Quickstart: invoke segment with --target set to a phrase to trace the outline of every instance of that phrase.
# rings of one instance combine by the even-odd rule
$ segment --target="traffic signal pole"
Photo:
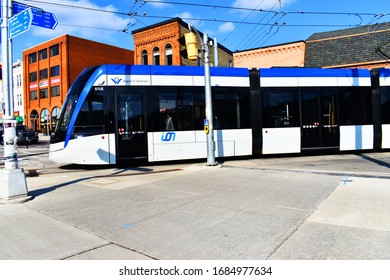
[[[4,164],[4,169],[0,169],[0,203],[14,203],[23,202],[31,198],[28,195],[25,175],[23,169],[18,168],[16,139],[17,141],[16,130],[16,121],[14,117],[13,94],[12,61],[12,42],[9,36],[9,20],[12,15],[12,0],[2,0],[2,17],[1,32],[2,66],[3,92],[5,104],[5,113],[3,117],[3,122]]]
[[[204,67],[205,89],[205,111],[204,130],[206,134],[207,148],[207,159],[206,166],[214,166],[218,164],[215,159],[215,146],[214,137],[213,114],[212,97],[211,86],[210,63],[209,53],[208,36],[207,34],[203,34],[203,39],[202,48],[204,55]],[[189,24],[189,29],[191,33],[185,34],[187,52],[189,60],[193,60],[198,58],[198,51],[196,45],[196,40],[195,36],[192,32],[193,29],[200,42],[202,42],[202,39],[198,31]]]
[[[206,165],[211,166],[217,165],[215,158],[215,148],[214,135],[213,114],[212,97],[211,86],[210,63],[209,55],[208,36],[206,33],[203,37],[204,58],[205,90],[205,98],[206,108],[205,112],[207,121],[209,126],[207,136],[207,161]]]

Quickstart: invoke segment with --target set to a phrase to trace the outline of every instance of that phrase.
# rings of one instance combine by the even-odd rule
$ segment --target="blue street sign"
[[[32,25],[50,29],[54,30],[58,24],[58,21],[54,13],[47,12],[41,9],[33,7],[30,7],[21,3],[13,2],[13,13],[16,14],[29,8],[31,9],[33,17],[32,21]]]
[[[29,30],[31,26],[33,15],[32,17],[32,12],[30,8],[28,8],[9,19],[9,38],[11,39]]]

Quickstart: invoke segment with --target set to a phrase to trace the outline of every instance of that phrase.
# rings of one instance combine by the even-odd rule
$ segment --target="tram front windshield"
[[[51,138],[51,143],[56,143],[64,141],[67,133],[70,121],[78,100],[87,82],[98,66],[93,66],[95,67],[90,67],[83,70],[72,85],[68,92],[60,114],[56,128]]]

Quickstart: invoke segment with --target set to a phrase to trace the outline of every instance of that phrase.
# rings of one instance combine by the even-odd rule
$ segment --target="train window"
[[[346,88],[340,88],[339,92],[340,108],[340,125],[361,125],[372,124],[372,120],[371,105],[372,104],[371,97],[370,88],[344,87]]]
[[[262,88],[262,113],[263,127],[267,128],[286,127],[299,126],[299,113],[298,92],[297,88]]]
[[[127,137],[131,132],[138,131],[145,131],[144,116],[144,101],[143,103],[144,89],[141,87],[124,87],[117,90],[117,121],[118,129],[121,133]]]
[[[198,130],[203,130],[204,128],[205,111],[205,91],[204,87],[197,87],[196,90],[194,103],[195,101],[195,129]]]
[[[169,86],[167,87],[153,87],[149,106],[152,111],[153,124],[153,128],[155,131],[178,130],[190,130],[194,128],[193,119],[193,97],[192,88],[188,87],[183,87]]]
[[[104,115],[103,92],[90,92],[86,100],[85,100],[77,118],[76,121],[73,134],[79,136],[99,134],[104,132]]]
[[[213,101],[214,129],[227,129],[250,128],[250,110],[247,108],[250,108],[249,101],[249,89],[245,88],[212,87],[212,91]]]
[[[390,87],[382,87],[381,90],[381,109],[382,123],[385,124],[390,124]]]

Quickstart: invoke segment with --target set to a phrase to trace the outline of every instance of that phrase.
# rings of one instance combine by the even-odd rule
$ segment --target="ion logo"
[[[164,142],[175,141],[176,133],[174,132],[169,132],[165,133],[162,133],[161,140],[162,141]]]

